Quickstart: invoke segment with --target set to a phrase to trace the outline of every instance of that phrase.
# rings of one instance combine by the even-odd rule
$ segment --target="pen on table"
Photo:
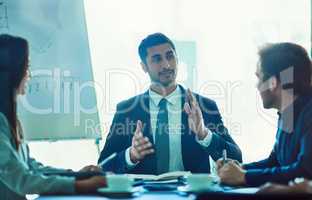
[[[105,159],[96,166],[101,167],[103,166],[111,160],[117,156],[117,153],[114,153],[112,154]]]
[[[227,163],[227,153],[226,149],[223,149],[222,156],[222,158],[223,164]]]

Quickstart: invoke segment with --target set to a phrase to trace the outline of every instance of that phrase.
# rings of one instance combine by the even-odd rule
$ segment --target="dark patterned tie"
[[[168,119],[167,100],[163,98],[159,103],[159,110],[157,118],[156,130],[155,135],[155,145],[157,161],[157,173],[159,174],[168,172],[169,168],[169,134]]]

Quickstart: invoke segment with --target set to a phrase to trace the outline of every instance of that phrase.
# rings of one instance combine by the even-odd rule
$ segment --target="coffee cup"
[[[202,190],[206,190],[214,186],[216,182],[216,177],[212,176],[213,175],[200,173],[198,174],[192,174],[186,177],[186,181],[190,190],[197,191]]]
[[[134,179],[129,177],[125,175],[121,175],[111,174],[113,175],[108,175],[106,176],[108,189],[113,192],[127,192],[131,191],[133,183],[134,183]]]

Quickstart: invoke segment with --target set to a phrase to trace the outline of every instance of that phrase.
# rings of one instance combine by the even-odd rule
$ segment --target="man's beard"
[[[266,91],[268,92],[265,92],[262,94],[261,95],[263,103],[263,107],[266,109],[269,109],[274,107],[275,103],[275,102],[274,98],[272,94],[269,93],[271,92]]]

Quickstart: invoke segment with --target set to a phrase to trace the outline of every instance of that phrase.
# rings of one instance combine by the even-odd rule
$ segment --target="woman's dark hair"
[[[311,92],[311,82],[312,66],[311,61],[306,50],[298,44],[290,43],[276,43],[272,44],[267,44],[259,50],[260,62],[261,69],[264,75],[263,79],[266,80],[271,77],[274,76],[280,81],[283,89],[293,89],[294,94],[299,95],[303,95],[307,93]],[[284,74],[284,77],[280,76]]]
[[[28,69],[28,41],[20,37],[13,36],[5,34],[1,34],[0,37],[0,112],[5,115],[9,123],[12,135],[16,144],[16,148],[18,149],[20,142],[18,130],[17,125],[18,124],[16,104],[16,93]]]

